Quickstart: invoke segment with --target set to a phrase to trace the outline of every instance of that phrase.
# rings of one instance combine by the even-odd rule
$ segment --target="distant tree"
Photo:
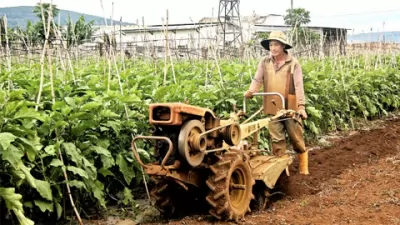
[[[16,28],[16,32],[18,36],[18,37],[21,41],[22,48],[26,50],[28,48],[26,47],[31,47],[36,45],[41,42],[41,38],[39,34],[37,31],[38,29],[35,24],[34,24],[30,21],[28,21],[26,26],[25,30],[21,29],[20,27]]]
[[[271,32],[260,32],[256,34],[256,38],[259,39],[267,39],[269,37],[270,33]]]
[[[38,40],[40,43],[44,43],[45,39],[45,29],[44,27],[45,25],[47,30],[47,24],[49,17],[49,12],[51,12],[51,18],[53,21],[53,18],[58,16],[59,12],[59,10],[56,5],[47,3],[36,3],[38,4],[34,7],[33,12],[40,20],[34,26],[34,28],[37,33],[39,38]],[[54,28],[52,23],[52,21],[50,25],[49,41],[51,44],[52,40],[54,40],[56,35],[55,34]],[[43,9],[43,16],[45,21],[43,26],[42,13],[42,7]],[[51,6],[51,11],[49,11],[49,10]]]
[[[0,44],[2,48],[6,48],[7,44],[7,39],[9,47],[11,43],[15,40],[16,36],[13,29],[8,26],[8,24],[6,16],[2,16],[4,17],[0,17],[0,40],[1,40]]]
[[[1,43],[0,43],[3,48],[7,47],[6,46],[6,37],[5,39],[6,31],[6,26],[5,26],[6,24],[5,17],[1,17],[0,20],[0,37]]]
[[[296,8],[292,9],[286,9],[287,14],[284,17],[285,24],[293,27],[292,31],[288,33],[288,37],[291,41],[292,45],[296,47],[299,51],[303,51],[307,53],[312,52],[317,52],[318,49],[316,49],[319,45],[320,39],[320,35],[314,31],[303,26],[311,22],[310,16],[310,12],[303,8]]]
[[[89,39],[92,36],[93,32],[93,26],[94,22],[93,20],[87,23],[86,24],[84,16],[80,16],[80,18],[74,24],[71,19],[69,15],[68,14],[66,33],[65,31],[64,35],[67,41],[67,45],[70,46],[74,46],[82,44],[85,39]]]
[[[54,17],[58,16],[60,10],[58,9],[57,5],[48,3],[41,3],[43,4],[37,3],[33,10],[33,12],[36,16],[42,20],[42,12],[41,5],[42,5],[44,16],[45,21],[47,21],[49,13],[48,15],[47,11],[50,7],[51,5],[52,12],[52,16]]]
[[[311,22],[310,17],[310,12],[303,8],[296,8],[292,9],[288,9],[286,10],[287,14],[284,17],[285,24],[287,25],[299,27],[303,25],[307,24]]]

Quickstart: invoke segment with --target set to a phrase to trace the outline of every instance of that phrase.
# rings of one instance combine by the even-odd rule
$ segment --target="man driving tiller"
[[[305,100],[303,82],[303,76],[300,63],[287,50],[293,47],[288,43],[286,35],[281,31],[272,31],[268,39],[262,41],[261,44],[266,50],[270,51],[270,55],[265,57],[259,62],[257,71],[248,90],[244,94],[245,98],[250,98],[263,86],[265,92],[277,92],[284,96],[286,108],[297,111],[300,116],[295,118],[282,121],[269,123],[268,127],[271,138],[273,155],[280,156],[286,154],[286,138],[285,131],[287,132],[294,150],[299,155],[299,174],[309,174],[308,167],[308,151],[306,148],[303,136],[303,126],[302,119],[307,119],[307,115],[305,109]],[[268,115],[274,115],[280,110],[281,100],[275,96],[264,96],[263,103],[264,113]]]

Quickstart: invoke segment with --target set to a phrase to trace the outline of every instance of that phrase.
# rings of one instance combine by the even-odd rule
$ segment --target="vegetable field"
[[[0,76],[0,221],[11,222],[27,225],[42,221],[48,222],[74,217],[74,209],[83,217],[95,214],[98,210],[113,206],[134,208],[143,180],[141,169],[133,157],[130,145],[133,136],[140,134],[148,135],[150,127],[147,120],[148,104],[156,102],[184,102],[212,109],[221,117],[227,117],[235,105],[239,110],[242,106],[243,93],[248,87],[254,74],[259,59],[244,61],[179,61],[166,65],[161,61],[136,60],[110,61],[92,58],[75,61],[64,70],[55,62],[50,65],[46,62],[43,66],[36,61],[11,60],[10,66],[2,61]],[[320,135],[330,131],[351,129],[355,128],[354,118],[368,120],[380,117],[400,107],[400,56],[383,56],[367,56],[315,59],[300,59],[304,75],[308,119],[305,123],[307,141],[312,142]],[[247,103],[249,113],[261,107],[261,98],[254,98]],[[145,160],[152,160],[149,146],[142,144],[139,151]],[[267,139],[263,136],[261,145],[268,149]]]

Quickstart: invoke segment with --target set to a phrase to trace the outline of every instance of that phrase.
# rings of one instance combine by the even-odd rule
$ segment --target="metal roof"
[[[173,24],[168,24],[168,31],[185,30],[192,30],[207,27],[214,27],[218,25],[220,23],[214,22],[211,22],[207,23],[193,23]],[[122,27],[122,31],[126,33],[145,32],[152,32],[163,31],[167,27],[164,25],[151,25],[149,26],[143,27],[123,28]],[[238,25],[232,24],[229,25],[237,26]]]
[[[303,26],[307,28],[322,29],[333,29],[348,30],[352,30],[349,28],[336,27],[320,26],[305,26],[307,25]],[[293,26],[287,25],[269,25],[259,24],[255,24],[256,27],[262,27],[269,28],[267,27],[274,28],[290,28]]]

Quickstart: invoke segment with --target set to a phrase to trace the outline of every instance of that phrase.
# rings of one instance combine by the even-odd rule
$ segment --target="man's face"
[[[269,43],[270,51],[272,55],[272,56],[276,57],[274,56],[278,56],[282,54],[283,54],[284,50],[284,46],[281,42],[273,40],[272,39]]]

